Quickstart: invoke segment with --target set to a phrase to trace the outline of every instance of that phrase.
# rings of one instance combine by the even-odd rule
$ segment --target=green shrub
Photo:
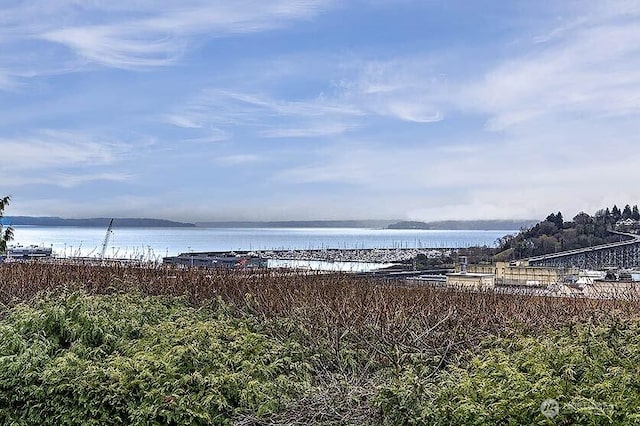
[[[0,423],[45,424],[226,424],[239,415],[264,416],[281,408],[307,388],[308,366],[304,363],[300,346],[290,341],[278,341],[256,331],[256,324],[249,319],[233,319],[223,309],[196,309],[189,307],[182,300],[135,295],[89,296],[79,293],[64,296],[48,297],[32,306],[20,305],[11,309],[0,323]]]
[[[640,378],[638,374],[640,362],[640,322],[628,320],[623,323],[613,320],[606,325],[579,324],[564,327],[560,331],[534,337],[520,337],[499,339],[487,344],[471,359],[461,361],[440,374],[438,380],[428,382],[409,365],[401,377],[381,388],[377,400],[389,424],[592,424],[640,424]],[[548,399],[555,399],[559,404],[560,412],[550,420],[543,415],[540,404]]]

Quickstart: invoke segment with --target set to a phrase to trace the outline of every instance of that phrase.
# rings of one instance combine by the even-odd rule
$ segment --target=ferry
[[[12,246],[9,246],[6,251],[6,258],[9,259],[21,260],[22,259],[28,259],[51,258],[53,250],[49,247],[44,247],[36,245],[23,246],[21,245],[16,245]]]

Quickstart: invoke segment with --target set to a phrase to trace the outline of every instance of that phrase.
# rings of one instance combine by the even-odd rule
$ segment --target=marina
[[[358,269],[351,263],[343,265],[336,262],[353,262],[357,264],[390,264],[409,259],[419,253],[437,255],[445,250],[475,246],[494,246],[497,239],[516,231],[453,231],[368,229],[356,228],[239,228],[227,229],[205,228],[117,228],[117,221],[105,247],[105,228],[15,226],[15,243],[25,246],[34,245],[51,249],[52,256],[62,258],[100,258],[103,251],[105,258],[159,263],[164,258],[189,253],[215,252],[220,253],[259,253],[263,257],[281,262],[297,261],[301,267],[316,267],[320,265],[332,270],[338,265],[341,270]],[[306,262],[324,262],[319,264]]]
[[[463,231],[389,230],[353,228],[246,228],[226,229],[204,228],[118,228],[105,230],[97,228],[16,226],[15,230],[17,243],[27,243],[33,248],[37,247],[49,257],[87,263],[111,261],[204,267],[297,269],[301,270],[367,273],[391,267],[399,263],[408,261],[421,254],[430,259],[450,255],[456,251],[456,247],[467,247],[480,244],[493,245],[494,241],[511,231]],[[15,261],[24,257],[10,256]],[[268,249],[256,249],[259,245]]]

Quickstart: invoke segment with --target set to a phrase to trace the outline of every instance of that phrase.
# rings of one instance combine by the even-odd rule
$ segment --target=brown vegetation
[[[0,266],[0,300],[6,306],[33,299],[42,292],[55,292],[61,289],[82,290],[90,294],[105,294],[136,291],[144,295],[182,296],[195,306],[220,299],[241,311],[264,319],[287,318],[302,322],[312,335],[332,340],[337,347],[345,337],[356,338],[364,343],[371,337],[416,350],[439,348],[453,348],[481,338],[488,333],[504,334],[517,323],[519,330],[537,330],[575,321],[592,320],[611,312],[631,314],[637,310],[636,302],[620,301],[538,297],[502,294],[490,292],[465,292],[428,286],[412,287],[354,277],[346,274],[323,274],[261,271],[257,272],[167,268],[150,268],[120,265],[100,266],[36,263],[8,263]]]
[[[277,271],[245,272],[241,271],[135,267],[122,265],[98,266],[34,263],[7,263],[0,266],[0,315],[18,303],[35,301],[44,293],[80,291],[90,294],[124,293],[145,296],[181,296],[194,307],[228,306],[234,316],[255,318],[263,332],[280,340],[292,339],[301,343],[309,357],[313,389],[286,409],[267,418],[247,416],[235,421],[246,424],[275,422],[281,424],[385,422],[385,412],[392,409],[376,402],[381,384],[386,386],[419,366],[420,383],[437,382],[439,373],[447,366],[482,349],[482,342],[495,339],[540,335],[568,324],[584,323],[597,324],[615,318],[630,318],[636,315],[638,303],[626,301],[536,297],[483,292],[464,292],[432,287],[413,287],[358,278],[343,274],[314,274]]]

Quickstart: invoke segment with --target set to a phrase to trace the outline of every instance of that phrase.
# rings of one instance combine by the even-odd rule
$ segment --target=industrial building
[[[459,261],[459,272],[451,273],[446,275],[446,284],[448,287],[452,287],[460,289],[469,289],[474,290],[491,289],[495,287],[495,281],[496,275],[491,272],[468,272],[467,256],[460,256]]]
[[[578,268],[570,267],[552,267],[530,266],[525,262],[516,262],[512,263],[504,262],[498,262],[492,265],[467,265],[468,272],[479,274],[493,274],[495,277],[495,284],[499,286],[514,286],[537,287],[545,288],[551,285],[565,282],[568,277],[574,277],[578,276],[580,272]]]
[[[474,290],[491,289],[495,287],[495,274],[465,272],[446,274],[446,286],[462,289],[470,289]]]

